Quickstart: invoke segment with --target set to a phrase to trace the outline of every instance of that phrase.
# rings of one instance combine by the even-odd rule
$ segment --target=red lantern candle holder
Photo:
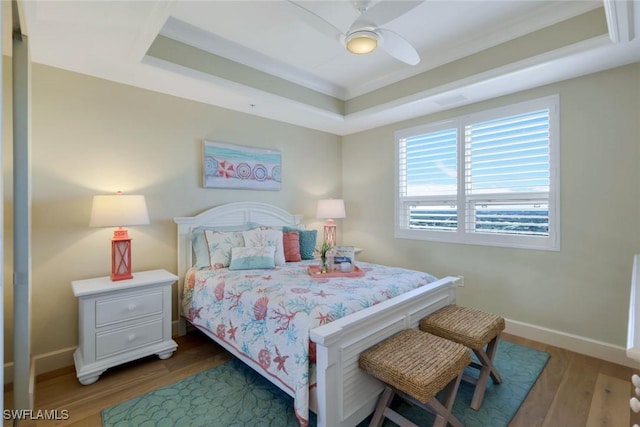
[[[114,231],[114,235],[112,239],[112,252],[111,250],[112,259],[111,280],[114,281],[124,280],[133,278],[131,262],[131,239],[128,235],[127,229],[121,227]]]

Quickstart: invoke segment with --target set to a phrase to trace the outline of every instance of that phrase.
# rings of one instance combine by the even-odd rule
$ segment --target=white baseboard
[[[36,375],[73,365],[73,354],[77,347],[74,346],[39,355],[35,356]]]
[[[77,347],[71,347],[39,355],[32,358],[35,371],[35,375],[37,375],[73,365],[73,353]],[[4,363],[4,384],[13,383],[13,362]],[[172,322],[172,336],[178,336],[178,320]]]
[[[68,366],[73,365],[73,353],[77,347],[70,347],[68,348],[62,349],[32,357],[32,363],[31,370],[33,376],[48,372]],[[13,362],[4,364],[4,385],[13,382]]]
[[[528,339],[590,356],[625,366],[637,369],[638,364],[626,356],[626,348],[580,336],[546,328],[509,319],[505,319],[506,323],[505,332]]]

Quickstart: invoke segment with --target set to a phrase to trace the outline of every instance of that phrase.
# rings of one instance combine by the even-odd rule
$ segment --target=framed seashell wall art
[[[203,144],[203,187],[208,188],[221,188],[267,190],[280,190],[281,184],[281,151],[237,145],[205,140]]]

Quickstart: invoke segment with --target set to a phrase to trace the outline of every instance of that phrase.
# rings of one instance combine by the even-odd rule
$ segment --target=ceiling
[[[31,61],[339,135],[344,135],[545,84],[640,61],[640,1],[580,1],[511,0],[491,1],[425,0],[405,14],[381,25],[401,35],[413,45],[422,59],[415,67],[398,61],[379,48],[369,55],[350,54],[338,40],[331,39],[308,23],[293,5],[284,0],[184,1],[165,0],[119,1],[18,0],[22,33],[28,36]],[[352,1],[295,1],[344,32],[360,16]],[[375,8],[378,1],[372,1],[369,7]]]

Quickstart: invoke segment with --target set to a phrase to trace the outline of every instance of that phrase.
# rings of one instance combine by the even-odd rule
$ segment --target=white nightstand
[[[73,294],[79,298],[79,347],[74,353],[74,359],[78,380],[84,385],[93,384],[106,369],[123,363],[154,354],[163,359],[169,358],[177,348],[176,342],[171,339],[171,287],[179,277],[164,270],[154,270],[136,273],[132,279],[112,282],[108,276],[92,279],[72,281]]]

